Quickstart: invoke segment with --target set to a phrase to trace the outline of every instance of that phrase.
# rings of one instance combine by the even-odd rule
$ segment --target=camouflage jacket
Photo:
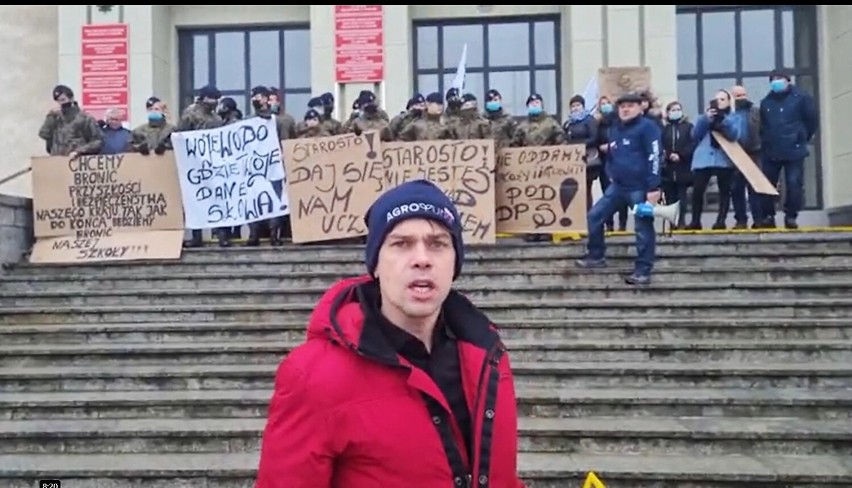
[[[173,149],[170,136],[175,130],[175,126],[165,122],[158,122],[156,123],[148,122],[137,127],[132,131],[131,148],[136,153],[143,143],[147,146],[149,150],[154,150],[162,143],[165,148],[169,150]]]
[[[495,142],[495,150],[498,151],[503,148],[510,147],[512,143],[517,126],[518,125],[514,117],[506,113],[502,109],[494,112],[486,112],[482,115],[490,121],[491,137]]]
[[[408,125],[418,119],[422,118],[422,114],[419,112],[406,111],[399,114],[392,118],[389,125],[392,137],[396,140],[399,139],[401,133]]]
[[[491,132],[490,121],[482,116],[474,109],[470,111],[462,111],[456,121],[454,128],[457,138],[465,140],[478,139],[491,139]]]
[[[443,140],[452,139],[458,139],[457,135],[453,127],[444,122],[440,116],[434,116],[429,114],[410,123],[404,128],[400,134],[399,139],[406,142],[419,141]]]
[[[39,131],[39,136],[46,141],[47,152],[52,156],[67,156],[74,152],[81,154],[98,154],[103,146],[103,134],[96,120],[90,115],[82,111],[76,104],[62,112],[52,112],[48,113]]]
[[[556,145],[564,143],[563,131],[561,125],[553,117],[546,113],[541,114],[529,117],[518,125],[513,138],[512,147],[526,147]]]
[[[225,123],[213,110],[206,107],[202,104],[192,104],[183,113],[177,126],[175,132],[191,131],[209,129],[220,127]]]
[[[383,141],[388,142],[393,141],[388,121],[384,119],[378,113],[372,116],[367,116],[359,117],[352,122],[350,128],[350,133],[360,134],[364,132],[373,131],[379,132],[380,138]]]
[[[335,135],[328,132],[327,128],[320,123],[320,124],[316,126],[310,127],[303,123],[300,123],[300,127],[298,131],[297,138],[306,138],[325,137]]]

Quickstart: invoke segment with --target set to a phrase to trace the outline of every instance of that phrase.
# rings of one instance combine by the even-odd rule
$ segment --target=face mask
[[[770,82],[770,87],[771,91],[777,93],[781,92],[785,90],[787,86],[786,80],[781,79],[777,79]]]
[[[61,109],[64,111],[66,111],[72,108],[73,104],[73,101],[69,101],[61,104]]]
[[[422,116],[423,112],[423,109],[417,108],[415,108],[410,110],[410,112],[413,116],[418,117]]]
[[[377,113],[378,109],[377,105],[373,104],[368,104],[363,107],[364,112],[365,112],[369,114],[373,114]]]
[[[529,107],[528,108],[528,114],[531,116],[535,116],[540,114],[543,112],[543,108],[539,106],[531,106]]]
[[[261,110],[263,107],[263,103],[259,100],[253,100],[252,103],[253,108],[256,110]]]
[[[280,104],[276,103],[272,103],[270,106],[270,111],[275,114],[278,114],[280,110]]]
[[[461,107],[462,103],[460,99],[451,99],[447,101],[447,105],[452,108],[457,108]]]
[[[324,115],[329,116],[331,115],[333,111],[333,107],[329,106],[325,106],[324,105],[323,110]]]
[[[501,110],[502,106],[501,102],[499,101],[488,101],[485,105],[486,110],[490,112],[495,112]]]
[[[360,110],[353,110],[352,115],[353,119],[355,117],[359,117],[361,114]]]
[[[681,119],[683,115],[682,111],[678,111],[674,110],[669,113],[668,119],[673,121],[677,121]]]
[[[583,112],[571,112],[570,117],[571,121],[576,121],[574,122],[580,121],[584,119],[585,113]]]
[[[600,105],[600,112],[604,114],[608,114],[612,112],[613,108],[612,104],[607,103]]]
[[[149,121],[154,122],[158,122],[164,120],[164,114],[160,112],[148,112],[147,117]]]
[[[735,100],[735,108],[740,109],[741,109],[747,106],[749,100],[745,99],[738,99],[740,100]]]

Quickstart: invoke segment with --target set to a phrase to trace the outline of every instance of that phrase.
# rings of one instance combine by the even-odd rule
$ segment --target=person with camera
[[[732,161],[716,139],[716,135],[734,143],[738,140],[740,131],[740,116],[734,110],[733,98],[728,90],[719,90],[711,101],[705,113],[698,117],[692,131],[693,140],[697,142],[692,161],[692,169],[694,174],[692,204],[692,218],[688,230],[702,230],[701,218],[704,204],[704,198],[710,179],[715,177],[718,186],[719,206],[716,221],[712,228],[716,230],[726,229],[726,221],[730,205],[730,189],[734,168]]]

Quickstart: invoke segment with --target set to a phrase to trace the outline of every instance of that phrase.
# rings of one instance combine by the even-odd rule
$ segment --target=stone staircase
[[[520,468],[531,488],[579,487],[587,471],[596,470],[610,488],[847,488],[852,486],[852,235],[776,233],[670,237],[660,240],[656,283],[640,290],[622,284],[616,273],[630,269],[630,237],[613,238],[609,271],[577,272],[571,262],[582,253],[581,243],[531,245],[511,242],[471,249],[459,286],[498,323],[512,355],[519,399]],[[302,340],[306,319],[320,293],[337,278],[363,272],[361,247],[304,247],[188,250],[181,261],[138,264],[53,266],[15,265],[0,277],[0,488],[31,488],[39,478],[61,479],[65,488],[251,488],[275,367],[283,355]]]

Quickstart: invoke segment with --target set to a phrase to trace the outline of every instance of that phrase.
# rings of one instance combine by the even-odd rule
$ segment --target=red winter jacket
[[[376,286],[368,276],[335,283],[319,301],[310,319],[306,343],[293,350],[279,366],[262,444],[256,488],[391,488],[412,486],[419,488],[524,488],[517,476],[517,419],[515,391],[508,357],[490,321],[459,293],[451,292],[444,305],[444,321],[457,337],[465,395],[470,406],[475,450],[471,461],[447,402],[439,388],[424,371],[414,367],[393,351],[376,324],[365,322],[359,299],[364,301],[365,287]]]

